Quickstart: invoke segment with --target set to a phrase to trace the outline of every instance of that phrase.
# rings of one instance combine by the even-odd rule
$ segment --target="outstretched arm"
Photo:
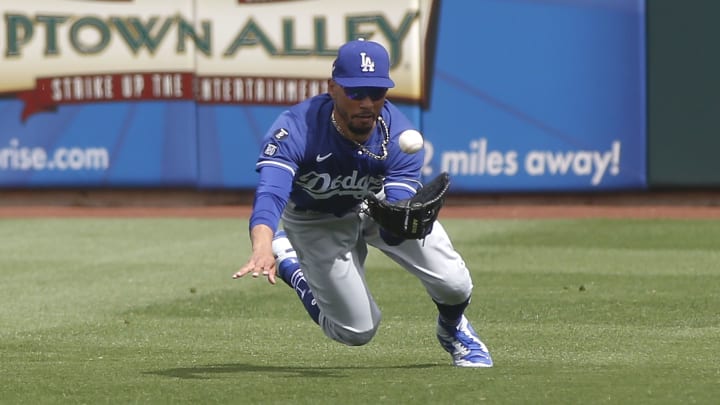
[[[254,277],[265,276],[271,284],[276,284],[276,277],[275,259],[272,249],[272,240],[283,210],[287,202],[293,175],[286,170],[271,166],[265,166],[260,169],[260,181],[256,191],[252,214],[250,218],[250,236],[252,251],[249,259],[232,277],[236,279],[244,276],[249,273]]]
[[[232,276],[235,279],[242,277],[249,273],[255,278],[259,277],[261,274],[266,277],[271,284],[276,284],[276,276],[275,258],[272,249],[273,230],[267,225],[263,224],[259,224],[252,227],[250,234],[252,249],[251,255],[247,262]]]

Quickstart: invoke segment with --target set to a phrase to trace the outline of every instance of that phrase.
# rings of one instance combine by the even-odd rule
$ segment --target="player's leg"
[[[380,250],[408,271],[418,277],[439,310],[437,333],[438,338],[445,350],[451,353],[455,365],[467,367],[492,367],[492,361],[487,349],[471,326],[464,314],[466,308],[469,304],[473,286],[470,274],[461,255],[455,250],[449,237],[440,223],[436,222],[431,233],[423,240],[406,240],[397,245],[390,246],[379,236],[378,227],[371,219],[367,218],[364,230],[367,242]]]
[[[302,271],[296,251],[292,246],[284,230],[278,230],[275,234],[272,243],[272,247],[277,263],[277,275],[296,292],[303,305],[313,321],[319,324],[319,315],[320,311],[313,294],[306,280]]]
[[[332,215],[311,214],[287,210],[283,216],[284,229],[298,256],[302,276],[307,283],[318,310],[317,321],[328,337],[348,345],[361,345],[369,342],[376,333],[380,320],[380,312],[365,283],[364,264],[367,254],[367,248],[360,235],[359,229],[360,223],[357,215],[353,213],[339,218]]]

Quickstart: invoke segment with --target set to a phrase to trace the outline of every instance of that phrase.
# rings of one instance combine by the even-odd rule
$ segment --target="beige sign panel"
[[[221,0],[104,0],[32,0],[3,8],[0,23],[0,45],[2,49],[0,68],[0,94],[14,94],[41,110],[52,104],[141,99],[194,99],[202,103],[259,104],[289,104],[325,91],[335,53],[342,43],[360,37],[382,43],[389,51],[392,59],[391,74],[397,86],[390,93],[391,98],[424,104],[429,73],[426,69],[432,62],[433,28],[438,1],[428,0],[342,2],[334,0],[287,0],[265,1]]]

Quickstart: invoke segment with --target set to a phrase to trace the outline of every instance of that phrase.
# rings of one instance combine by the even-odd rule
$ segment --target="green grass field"
[[[474,275],[475,293],[468,315],[492,352],[496,366],[491,369],[460,369],[450,366],[450,359],[434,338],[436,310],[416,280],[374,250],[368,258],[368,279],[385,318],[375,339],[364,347],[346,347],[328,340],[308,318],[293,292],[284,285],[271,286],[260,279],[231,280],[231,275],[248,257],[247,221],[231,219],[3,219],[0,228],[0,404],[82,403],[87,404],[168,403],[405,404],[540,404],[658,404],[715,403],[720,396],[720,221],[658,220],[443,220]]]

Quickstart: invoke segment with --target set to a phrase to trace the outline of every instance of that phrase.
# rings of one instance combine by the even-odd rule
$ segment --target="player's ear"
[[[337,84],[335,83],[333,79],[328,79],[328,92],[333,100],[335,101],[335,92]]]

